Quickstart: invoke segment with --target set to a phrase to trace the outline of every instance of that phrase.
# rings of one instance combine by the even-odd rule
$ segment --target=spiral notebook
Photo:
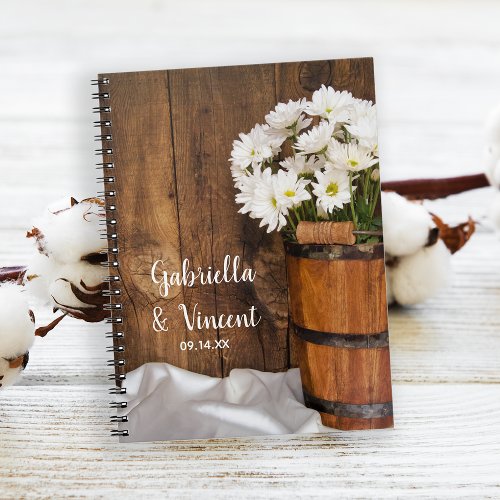
[[[276,108],[278,103],[290,104],[290,112],[302,111],[292,133],[307,132],[322,119],[304,111],[314,92],[332,87],[343,100],[347,94],[370,107],[374,100],[373,63],[369,58],[102,74],[93,83],[99,87],[93,96],[97,100],[98,121],[102,176],[107,217],[105,235],[108,240],[109,291],[109,333],[114,401],[113,432],[122,442],[325,431],[325,414],[354,427],[359,420],[367,428],[392,426],[392,405],[382,248],[377,254],[382,266],[377,278],[379,299],[373,298],[380,313],[375,331],[324,332],[290,319],[287,283],[287,261],[282,237],[290,226],[281,227],[284,209],[260,228],[261,219],[245,212],[236,198],[237,168],[246,173],[275,168],[264,152],[249,151],[252,169],[235,159],[251,134],[261,134],[276,164],[294,154],[293,148],[267,140],[272,131],[265,116],[284,117],[288,111]],[[351,395],[328,394],[332,381],[325,379],[326,393],[312,394],[299,358],[312,355],[301,343],[356,352],[356,363],[377,362],[376,375],[382,382],[373,382],[373,371],[359,378],[372,399],[360,402],[355,390]],[[352,343],[352,335],[369,333],[376,342]],[[315,163],[304,149],[301,161]],[[285,221],[297,222],[291,208]],[[305,249],[318,256],[311,244]]]

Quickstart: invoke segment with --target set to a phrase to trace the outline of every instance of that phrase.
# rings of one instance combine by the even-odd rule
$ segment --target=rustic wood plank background
[[[238,498],[308,497],[390,498],[413,497],[499,497],[500,489],[498,463],[500,452],[500,243],[484,218],[492,190],[481,190],[433,204],[433,209],[448,220],[463,220],[469,213],[483,222],[477,233],[466,248],[453,257],[453,277],[449,288],[427,303],[413,308],[391,310],[390,319],[396,429],[388,431],[189,442],[121,445],[109,437],[105,326],[66,320],[54,334],[37,341],[26,374],[16,386],[0,393],[0,498],[200,497]],[[89,82],[96,72],[367,56],[374,55],[384,179],[456,175],[479,171],[484,119],[491,106],[500,100],[500,35],[497,24],[500,5],[491,1],[459,2],[412,0],[405,2],[336,1],[258,0],[247,2],[170,2],[118,0],[79,2],[20,0],[3,4],[0,20],[0,65],[4,74],[0,82],[0,265],[26,262],[31,248],[23,235],[33,216],[53,200],[72,194],[82,198],[95,192],[93,136]]]
[[[234,139],[243,131],[247,132],[279,102],[308,97],[323,84],[350,91],[357,97],[374,101],[373,61],[369,58],[174,70],[161,72],[102,74],[111,83],[100,87],[101,92],[109,92],[110,98],[101,99],[100,106],[111,106],[111,112],[102,112],[101,120],[112,120],[113,128],[102,126],[103,136],[112,130],[112,140],[103,140],[103,149],[111,148],[114,154],[104,155],[103,162],[113,162],[114,169],[106,169],[105,175],[114,175],[117,184],[107,186],[108,191],[116,188],[116,195],[109,202],[117,205],[117,215],[118,239],[120,267],[112,274],[121,275],[121,295],[111,300],[122,304],[123,324],[114,325],[115,332],[125,330],[126,370],[130,371],[148,362],[163,361],[197,372],[213,376],[227,376],[233,368],[251,368],[270,371],[283,371],[290,367],[290,342],[286,319],[288,310],[284,250],[281,238],[259,229],[258,222],[238,213],[228,161]],[[158,286],[151,283],[150,270],[154,261],[163,260],[158,273],[180,271],[184,259],[188,259],[190,269],[223,269],[226,256],[241,258],[240,273],[244,267],[257,271],[256,281],[173,287],[166,298],[159,297]],[[248,313],[250,307],[255,306],[261,319],[256,327],[213,328],[189,331],[178,305],[183,303],[189,313],[213,316]],[[227,339],[230,349],[182,351],[179,346],[182,341],[210,341],[213,345],[217,339]],[[153,308],[160,306],[168,320],[168,332],[153,332]]]

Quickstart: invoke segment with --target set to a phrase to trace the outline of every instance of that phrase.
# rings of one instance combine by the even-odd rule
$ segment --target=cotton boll
[[[43,217],[35,221],[35,226],[42,234],[40,241],[44,252],[51,255],[60,262],[65,263],[79,262],[83,256],[100,252],[103,248],[103,242],[100,237],[99,222],[103,218],[99,211],[99,206],[95,201],[83,201],[73,205],[69,208],[55,212],[47,211]]]
[[[500,188],[500,159],[499,159],[496,164],[492,172],[491,176],[490,183],[498,188]]]
[[[26,298],[23,287],[12,283],[5,283],[0,286],[0,387],[5,387],[13,384],[24,369],[28,359],[28,352],[33,344],[35,336],[35,331],[34,318],[29,308]]]
[[[85,261],[81,261],[76,263],[56,266],[53,271],[52,276],[52,281],[60,279],[64,279],[71,282],[83,291],[86,288],[82,285],[82,281],[86,287],[94,287],[102,284],[105,273],[101,265],[91,264]]]
[[[485,172],[488,179],[491,185],[496,187],[500,187],[500,145],[496,146],[491,146],[486,149],[484,157]]]
[[[486,146],[484,154],[484,159],[485,171],[489,181],[493,186],[500,187],[500,104],[491,113],[487,120],[485,128],[485,132]]]
[[[492,110],[487,119],[485,126],[485,134],[487,143],[491,145],[496,145],[500,147],[500,104]]]
[[[81,261],[81,262],[69,265],[57,266],[54,271],[48,290],[49,294],[54,301],[56,306],[62,305],[68,308],[95,307],[84,303],[76,298],[71,287],[71,283],[80,290],[89,293],[85,288],[98,286],[102,283],[104,274],[101,266],[93,265]]]
[[[56,307],[66,306],[70,308],[81,307],[94,307],[80,301],[75,295],[71,288],[71,284],[83,292],[90,293],[85,288],[97,287],[102,284],[105,273],[101,266],[83,261],[76,262],[71,264],[60,264],[54,258],[39,254],[35,254],[31,260],[26,273],[26,290],[44,304],[48,303]]]
[[[109,299],[102,295],[104,270],[98,265],[81,261],[77,263],[62,265],[56,267],[48,288],[54,307],[71,316],[90,322],[95,322],[102,321],[107,315],[103,306]]]
[[[23,287],[12,283],[3,283],[0,287],[0,356],[9,358],[18,356],[25,353],[31,346],[34,340],[34,323]]]
[[[48,289],[56,266],[56,262],[47,256],[39,253],[36,253],[32,255],[29,263],[28,263],[25,280],[25,288],[30,295],[42,303],[45,304],[49,303],[51,299]]]
[[[56,281],[62,279],[71,282],[81,290],[85,290],[82,282],[88,287],[94,287],[101,284],[105,273],[100,265],[96,264],[91,264],[85,261],[80,261],[70,264],[62,264],[58,262],[50,256],[46,256],[42,254],[35,254],[32,258],[28,266],[26,274],[26,289],[35,297],[45,303],[50,301],[51,295],[49,291],[50,286]]]
[[[66,310],[67,309],[77,309],[79,308],[94,307],[84,303],[76,298],[71,288],[71,283],[62,279],[60,279],[53,282],[49,285],[49,293],[55,303],[55,307],[62,307]]]
[[[391,270],[391,287],[394,298],[396,302],[402,305],[413,305],[424,301],[430,298],[446,285],[450,271],[450,253],[442,240],[438,240],[433,246],[423,248],[411,255],[400,258]]]
[[[392,267],[386,265],[386,288],[387,304],[390,305],[394,303],[395,299],[392,290]]]
[[[490,219],[493,223],[496,229],[496,230],[500,231],[500,191],[498,194],[497,192],[490,207],[489,215]]]
[[[412,254],[424,247],[428,240],[430,231],[434,226],[431,216],[423,206],[409,201],[395,192],[382,192],[383,220],[384,246],[386,251],[393,256],[403,256]]]

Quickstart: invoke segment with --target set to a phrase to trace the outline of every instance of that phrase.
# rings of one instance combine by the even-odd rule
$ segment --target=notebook
[[[379,194],[380,186],[375,121],[373,60],[365,58],[102,74],[95,80],[98,120],[103,189],[107,215],[104,237],[108,239],[108,317],[114,401],[113,432],[122,441],[223,437],[392,426],[392,405]],[[360,387],[353,383],[346,392],[336,377],[346,356],[357,371]],[[347,240],[320,240],[327,234],[348,233]],[[358,273],[358,260],[361,286],[346,284]],[[349,312],[345,296],[360,302]],[[362,317],[337,325],[335,317]],[[371,190],[366,197],[360,193],[367,186]]]

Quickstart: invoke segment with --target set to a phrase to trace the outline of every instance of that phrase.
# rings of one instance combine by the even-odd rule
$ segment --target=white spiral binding
[[[108,78],[95,79],[91,84],[99,86],[99,91],[92,94],[92,98],[99,100],[99,106],[93,108],[93,112],[100,114],[100,120],[94,122],[94,126],[100,128],[101,134],[95,136],[95,140],[101,142],[101,148],[95,150],[96,155],[102,156],[102,162],[96,164],[96,168],[102,170],[103,175],[97,178],[98,182],[103,183],[105,189],[97,194],[103,199],[106,218],[102,222],[101,238],[107,240],[108,244],[105,252],[109,259],[101,264],[111,269],[116,269],[119,265],[116,257],[119,251],[118,244],[118,235],[116,229],[117,222],[114,216],[116,209],[115,201],[116,191],[114,186],[115,178],[113,174],[115,166],[113,162],[111,107],[109,103],[110,92],[105,89],[110,82]],[[126,360],[118,355],[123,355],[126,347],[119,342],[125,337],[119,326],[123,324],[123,319],[120,314],[123,305],[118,301],[121,295],[121,291],[119,287],[120,277],[111,273],[102,280],[108,284],[108,289],[102,291],[102,295],[109,298],[110,302],[102,307],[110,313],[105,322],[112,325],[112,331],[106,333],[106,338],[112,339],[113,344],[107,348],[107,352],[113,353],[113,360],[108,360],[107,365],[114,368],[114,373],[109,375],[107,379],[115,381],[115,386],[108,390],[110,394],[119,395],[127,393],[123,383],[126,378],[124,368]],[[110,407],[118,409],[127,409],[127,402],[116,400],[110,403]],[[110,420],[114,423],[124,423],[128,421],[128,416],[113,415]],[[112,429],[111,436],[129,436],[128,429]]]

